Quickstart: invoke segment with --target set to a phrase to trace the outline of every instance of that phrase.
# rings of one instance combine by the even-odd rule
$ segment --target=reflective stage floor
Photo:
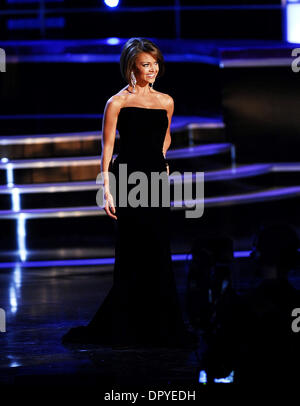
[[[90,319],[104,299],[112,284],[112,266],[103,267],[88,267],[29,269],[2,269],[0,276],[1,306],[6,312],[6,331],[0,334],[2,353],[0,365],[0,384],[15,384],[28,385],[32,384],[61,385],[69,384],[80,385],[96,385],[104,390],[116,385],[164,385],[168,384],[183,385],[197,384],[202,350],[200,335],[198,349],[174,349],[158,348],[153,350],[140,348],[134,349],[103,347],[95,345],[61,345],[61,337],[70,327],[86,324]],[[183,263],[178,261],[174,266],[180,300],[184,307],[185,273]]]

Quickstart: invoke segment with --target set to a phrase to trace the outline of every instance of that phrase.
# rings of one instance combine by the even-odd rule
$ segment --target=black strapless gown
[[[162,207],[161,201],[158,207],[118,207],[118,192],[117,191],[115,204],[117,218],[114,273],[113,278],[113,285],[104,301],[88,325],[71,329],[63,338],[64,343],[80,342],[85,343],[97,343],[107,345],[127,345],[153,347],[161,346],[166,347],[183,347],[195,343],[195,338],[186,329],[180,308],[172,266],[169,229],[170,215],[170,207]],[[150,176],[151,171],[161,172],[166,170],[166,162],[162,150],[168,123],[167,111],[163,109],[153,109],[138,107],[123,107],[120,111],[117,126],[120,136],[120,151],[117,157],[111,165],[110,170],[116,175],[118,191],[119,173],[119,164],[126,163],[128,175],[133,171],[140,170]],[[128,191],[136,185],[128,185]],[[150,203],[150,184],[148,197]]]

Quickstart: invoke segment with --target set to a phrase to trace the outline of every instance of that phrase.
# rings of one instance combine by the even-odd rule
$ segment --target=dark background
[[[167,0],[145,1],[121,0],[118,7],[109,9],[103,1],[93,0],[45,2],[44,10],[45,28],[13,29],[7,27],[15,21],[26,18],[38,19],[43,17],[39,2],[27,4],[24,2],[16,4],[1,0],[0,7],[6,14],[0,14],[0,38],[5,39],[70,38],[125,37],[140,36],[163,38],[190,38],[213,39],[221,38],[226,39],[273,39],[280,40],[282,36],[280,0],[268,0],[229,0],[194,1],[182,0]],[[174,7],[177,3],[181,5],[181,11],[176,13]],[[46,27],[50,24],[59,24],[59,27]],[[124,22],[124,12],[127,16]],[[201,5],[202,9],[196,10]],[[217,9],[217,5],[223,7]]]

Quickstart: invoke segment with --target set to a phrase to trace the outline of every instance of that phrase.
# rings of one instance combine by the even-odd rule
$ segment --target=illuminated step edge
[[[108,265],[114,265],[115,261],[115,257],[108,257],[104,258],[94,258],[76,259],[54,260],[45,260],[27,261],[21,262],[17,261],[13,262],[0,262],[0,268],[12,268],[20,266],[24,268],[41,267],[56,267],[79,266],[88,266],[99,265],[103,266]],[[192,254],[172,254],[172,261],[176,262],[187,261],[192,261]],[[250,256],[251,251],[234,251],[234,258],[245,258]]]
[[[221,207],[272,201],[286,199],[295,198],[300,196],[300,186],[296,186],[292,187],[285,187],[265,189],[257,192],[224,196],[205,198],[204,200],[190,201],[179,201],[171,202],[171,210],[174,211],[176,210],[195,211],[195,204],[197,204],[199,208],[204,206],[204,210],[211,207]],[[103,208],[96,206],[84,206],[82,207],[54,208],[30,209],[17,211],[9,210],[0,210],[0,219],[20,219],[56,218],[78,217],[95,216],[107,216],[107,215]]]
[[[8,160],[3,163],[3,157],[0,165],[0,169],[7,169],[8,165],[12,169],[37,168],[46,168],[66,166],[75,166],[100,165],[100,156],[85,156],[83,157],[69,157],[34,159],[28,159]],[[231,143],[220,143],[216,144],[200,145],[196,146],[167,151],[167,159],[176,159],[189,158],[201,156],[206,156],[224,153],[230,151],[231,147]],[[112,158],[116,158],[116,153]]]
[[[0,194],[14,194],[17,190],[18,194],[35,193],[74,192],[79,191],[97,190],[101,186],[95,181],[83,181],[79,182],[71,182],[49,183],[30,184],[22,185],[13,185],[13,187],[9,187],[5,185],[0,186]],[[220,170],[204,172],[204,178],[206,182],[225,180],[257,176],[272,172],[272,165],[268,164],[254,164],[252,165],[242,165],[236,168],[231,168]],[[187,172],[184,176],[185,182],[196,182],[196,173],[189,174]],[[183,175],[174,175],[172,178],[175,184],[183,182]]]
[[[94,131],[94,132],[65,133],[48,134],[34,135],[0,136],[0,146],[13,145],[22,145],[43,144],[57,142],[59,143],[64,142],[70,142],[87,141],[100,140],[102,137],[100,130],[99,132]],[[117,133],[116,135],[117,139],[119,136]]]
[[[0,136],[0,145],[11,145],[36,144],[58,142],[72,142],[97,140],[102,139],[102,131],[77,132],[64,133],[42,134],[22,135]],[[187,116],[173,116],[171,126],[171,133],[189,130],[202,129],[211,129],[224,128],[225,125],[221,117],[209,117]],[[0,115],[0,119],[10,119],[14,120],[18,118],[37,119],[38,116],[27,115],[13,116],[4,116]],[[103,114],[95,115],[87,115],[88,118],[102,119]],[[62,117],[58,116],[60,118],[77,118],[76,114],[72,115],[62,115]],[[57,118],[53,115],[42,115],[42,118]],[[117,130],[116,134],[116,138],[119,138],[119,134]],[[81,114],[77,117],[81,119]]]
[[[293,57],[286,57],[288,58],[280,57],[277,58],[273,57],[265,58],[251,58],[229,59],[224,59],[219,62],[220,68],[228,68],[251,67],[278,67],[282,66],[291,67],[292,63],[295,58]]]
[[[274,172],[295,172],[300,171],[300,163],[289,163],[271,164],[248,164],[212,171],[205,171],[204,176],[205,182],[222,181],[226,180],[239,179],[263,175]],[[17,192],[21,194],[37,193],[74,192],[98,190],[101,185],[94,180],[92,181],[67,182],[49,183],[27,184],[15,184],[11,187],[4,185],[0,185],[0,194],[13,194]],[[186,173],[184,177],[185,182],[196,182],[196,175],[194,171],[192,174]],[[172,178],[175,184],[183,182],[183,175],[174,175]]]
[[[115,257],[107,257],[105,258],[94,258],[76,259],[54,260],[44,260],[28,261],[0,262],[0,268],[11,268],[20,267],[24,268],[45,267],[53,267],[88,266],[99,265],[101,266],[114,265],[115,261]],[[192,254],[172,254],[172,262],[192,261]],[[243,251],[234,251],[233,258],[249,258],[251,254],[252,250],[247,250]],[[300,252],[300,249],[297,250]]]

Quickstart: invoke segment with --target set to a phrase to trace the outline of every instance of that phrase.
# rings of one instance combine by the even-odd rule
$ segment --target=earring
[[[133,93],[135,93],[135,91],[136,79],[134,74],[132,70],[131,72],[131,84],[133,89],[132,90]]]

